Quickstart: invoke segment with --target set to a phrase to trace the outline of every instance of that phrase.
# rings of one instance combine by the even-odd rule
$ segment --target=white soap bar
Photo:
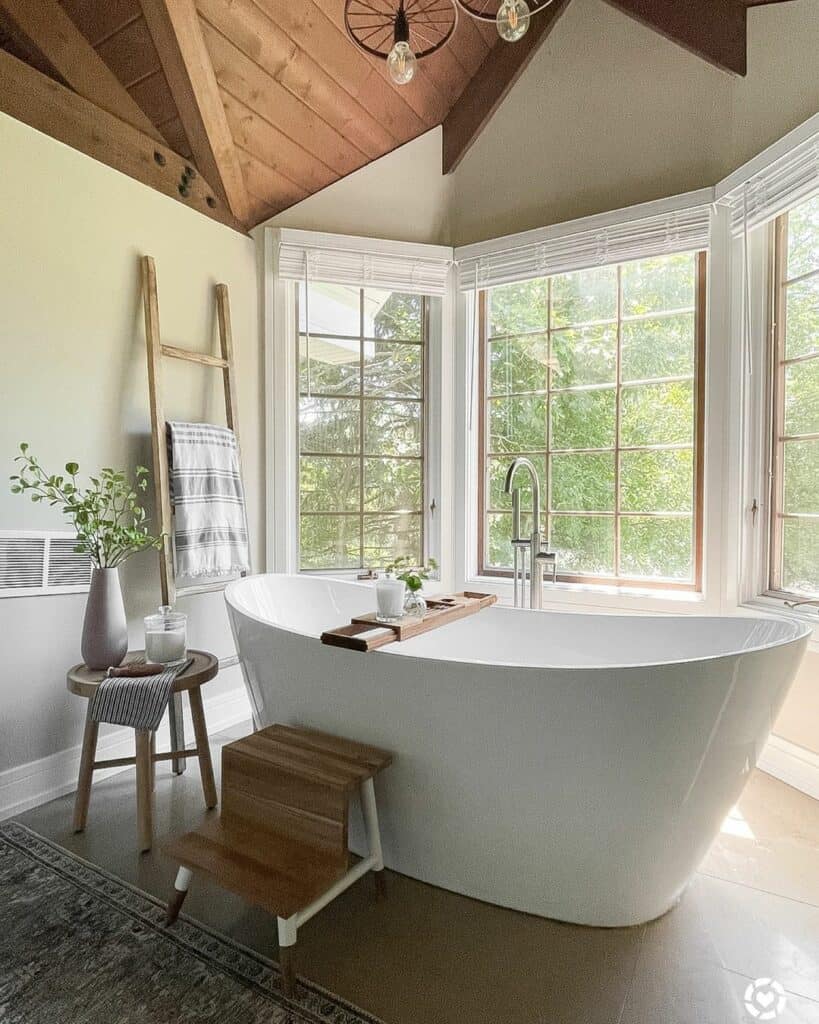
[[[393,630],[381,628],[374,628],[355,634],[356,639],[366,640],[379,638],[379,637],[387,635],[394,635]]]

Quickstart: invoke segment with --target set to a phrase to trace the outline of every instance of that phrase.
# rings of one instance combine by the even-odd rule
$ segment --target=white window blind
[[[594,226],[598,218],[586,218],[587,228],[573,231],[571,224],[563,225],[550,238],[547,232],[531,232],[544,237],[526,243],[520,235],[498,240],[498,248],[493,250],[484,244],[456,250],[461,290],[481,289],[514,282],[649,257],[707,248],[709,244],[711,202],[694,205],[642,218]]]
[[[281,278],[289,280],[313,280],[356,287],[382,288],[400,292],[436,296],[444,294],[449,269],[452,262],[452,251],[447,247],[382,242],[383,249],[376,240],[341,239],[337,242],[303,239],[304,232],[282,232],[278,258],[278,270]]]
[[[716,187],[716,201],[730,209],[732,232],[736,235],[765,223],[807,199],[819,189],[819,114],[809,120],[732,174]]]

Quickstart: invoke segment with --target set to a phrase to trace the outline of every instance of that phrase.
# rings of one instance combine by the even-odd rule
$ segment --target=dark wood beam
[[[568,5],[569,0],[552,0],[551,4],[540,13],[532,16],[529,29],[520,41],[510,44],[498,41],[467,85],[443,122],[443,173],[450,173],[457,166],[549,34]]]
[[[746,32],[747,9],[742,0],[640,0],[607,0],[610,4],[721,69],[744,76],[746,72]]]
[[[51,66],[68,85],[83,97],[158,141],[162,141],[162,135],[79,30],[57,0],[0,0],[0,8],[12,34],[28,50],[37,54]]]
[[[240,231],[244,230],[203,178],[190,168],[183,159],[164,145],[4,51],[0,49],[0,110],[12,117],[216,220]]]
[[[176,105],[197,166],[219,191],[235,217],[243,223],[248,223],[248,197],[237,152],[227,119],[210,56],[206,47],[197,11],[193,0],[140,0],[143,13]]]

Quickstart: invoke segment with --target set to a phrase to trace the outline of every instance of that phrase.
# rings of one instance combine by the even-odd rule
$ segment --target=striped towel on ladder
[[[90,713],[93,721],[131,727],[138,730],[156,731],[171,697],[176,677],[191,664],[192,659],[188,659],[185,663],[170,667],[158,674],[150,676],[123,676],[106,678],[99,685],[92,699]]]
[[[177,575],[191,577],[217,577],[244,574],[250,567],[245,502],[240,470],[238,445],[233,431],[227,428],[204,424],[168,422],[168,439],[170,480],[174,514],[174,534]]]

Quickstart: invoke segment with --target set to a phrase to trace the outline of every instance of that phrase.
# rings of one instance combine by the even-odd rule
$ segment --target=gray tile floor
[[[389,875],[389,901],[376,904],[366,879],[347,892],[299,932],[300,965],[303,974],[393,1024],[733,1024],[753,1022],[744,1005],[744,991],[755,978],[776,978],[786,990],[786,1006],[776,1020],[785,1024],[819,1024],[819,803],[757,771],[679,907],[655,923],[630,929],[591,929],[562,924],[487,905],[396,875]],[[159,850],[163,836],[195,826],[203,813],[197,768],[193,765],[182,778],[161,767],[157,779],[156,845],[150,854],[139,856],[135,848],[134,774],[126,772],[94,785],[88,829],[80,836],[70,832],[72,797],[61,798],[21,816],[20,820],[57,842],[159,897],[167,897],[176,868]],[[202,879],[194,881],[185,912],[271,957],[276,957],[276,927],[271,918]],[[248,725],[214,737],[214,747],[249,731]]]

